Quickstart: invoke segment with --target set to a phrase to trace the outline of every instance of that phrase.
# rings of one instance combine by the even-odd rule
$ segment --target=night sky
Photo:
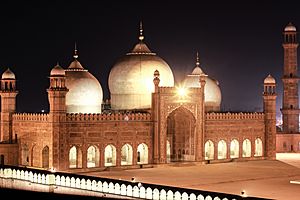
[[[0,2],[0,72],[3,73],[8,66],[16,75],[19,94],[17,98],[17,112],[39,112],[44,109],[48,111],[48,102],[46,89],[49,85],[49,72],[57,62],[66,69],[73,60],[74,43],[77,42],[80,63],[99,80],[102,86],[105,99],[109,98],[108,79],[109,73],[117,59],[129,52],[138,41],[139,23],[143,21],[144,28],[145,42],[151,50],[155,52],[169,64],[175,76],[175,80],[178,84],[185,75],[191,73],[195,65],[196,52],[199,52],[201,67],[206,74],[219,81],[222,92],[222,109],[230,111],[262,111],[262,88],[263,79],[270,73],[275,77],[278,83],[278,114],[281,106],[282,84],[280,79],[283,69],[282,31],[289,22],[300,28],[300,10],[293,1],[181,1],[177,2],[171,1],[99,1],[51,1],[32,2],[28,1],[20,2],[16,1]]]

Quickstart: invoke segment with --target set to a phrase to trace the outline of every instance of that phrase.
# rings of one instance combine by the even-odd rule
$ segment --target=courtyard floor
[[[260,197],[273,199],[298,200],[300,199],[300,184],[290,183],[290,181],[300,182],[300,154],[292,153],[281,153],[276,156],[278,160],[274,161],[263,160],[257,161],[231,162],[227,163],[203,164],[187,163],[168,165],[159,165],[152,168],[106,171],[84,173],[87,175],[106,177],[131,181],[133,176],[137,182],[141,182],[175,186],[212,191],[229,193],[240,195],[243,190],[245,191],[248,196]]]

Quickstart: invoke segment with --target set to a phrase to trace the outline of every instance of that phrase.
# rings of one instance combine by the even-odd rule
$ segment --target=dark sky
[[[119,1],[52,1],[35,2],[29,1],[1,1],[0,8],[0,64],[1,74],[8,67],[16,74],[19,93],[17,101],[17,112],[39,112],[43,109],[48,110],[48,103],[46,90],[49,84],[48,76],[53,66],[58,62],[66,69],[73,59],[74,42],[77,42],[80,63],[99,80],[104,91],[104,98],[110,97],[107,83],[110,70],[118,58],[130,51],[138,40],[139,21],[143,20],[145,41],[151,50],[155,52],[169,64],[175,75],[176,82],[180,82],[185,75],[191,72],[195,64],[195,53],[199,51],[201,66],[205,73],[219,81],[222,92],[222,109],[234,111],[262,111],[262,86],[263,80],[270,72],[278,82],[278,110],[281,105],[281,95],[282,85],[280,79],[283,68],[282,30],[290,21],[300,28],[300,14],[299,9],[293,1],[183,1]]]

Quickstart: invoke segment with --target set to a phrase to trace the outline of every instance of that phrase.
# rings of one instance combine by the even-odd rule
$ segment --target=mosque
[[[284,74],[282,79],[284,86],[282,113],[283,117],[283,131],[277,132],[276,126],[276,81],[270,74],[263,80],[264,87],[262,92],[263,104],[263,112],[255,112],[239,113],[220,111],[221,93],[218,81],[207,75],[201,68],[198,55],[197,56],[194,70],[185,78],[184,87],[176,87],[172,70],[168,64],[148,47],[144,41],[144,34],[141,26],[138,42],[130,52],[120,58],[111,69],[108,80],[111,99],[107,108],[102,105],[103,99],[102,87],[99,82],[79,61],[78,53],[75,48],[74,59],[66,70],[57,64],[50,72],[49,85],[47,90],[49,103],[49,113],[16,113],[16,98],[18,93],[15,74],[8,68],[2,75],[1,86],[0,164],[4,164],[33,167],[73,172],[78,172],[104,169],[108,167],[145,167],[156,164],[165,164],[175,162],[199,162],[203,163],[226,162],[237,160],[276,159],[276,151],[300,151],[298,91],[296,28],[290,23],[284,30]]]

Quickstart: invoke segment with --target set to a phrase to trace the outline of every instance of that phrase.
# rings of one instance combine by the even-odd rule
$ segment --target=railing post
[[[49,191],[50,193],[54,193],[55,188],[56,186],[55,175],[53,174],[47,174],[48,178],[48,183],[47,183],[49,186]]]

